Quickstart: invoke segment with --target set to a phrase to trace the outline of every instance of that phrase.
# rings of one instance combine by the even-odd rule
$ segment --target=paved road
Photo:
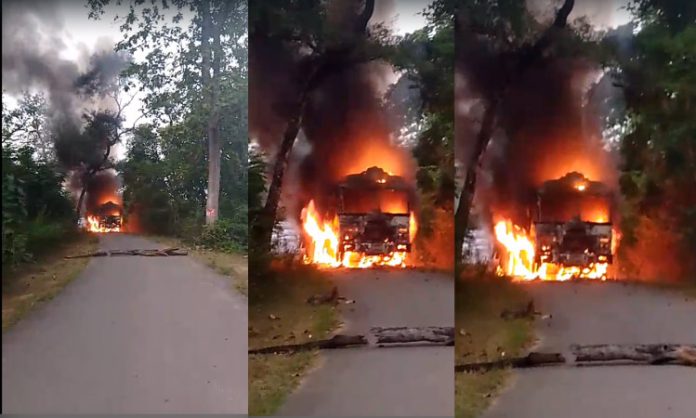
[[[247,413],[247,300],[235,293],[228,280],[187,257],[112,257],[93,259],[81,275],[57,296],[2,335],[2,401],[3,413],[225,413]],[[115,234],[102,237],[101,246],[108,249],[157,248],[156,244],[134,236]]]
[[[583,367],[541,368],[517,372],[510,386],[483,416],[487,418],[601,417],[628,418],[683,418],[696,416],[696,369],[677,366],[613,366],[609,367]],[[538,309],[553,315],[551,320],[540,322],[540,349],[567,351],[570,344],[633,343],[696,343],[696,301],[689,300],[679,293],[659,290],[643,286],[614,283],[530,283],[527,288],[533,296]]]
[[[312,372],[278,412],[282,415],[365,416],[451,416],[454,410],[453,389],[453,347],[425,347],[421,346],[372,349],[356,349],[336,350],[323,353],[320,367]],[[356,301],[355,305],[344,305],[345,333],[365,333],[373,326],[453,326],[454,281],[446,275],[405,270],[375,271],[338,271],[335,278],[340,294]]]

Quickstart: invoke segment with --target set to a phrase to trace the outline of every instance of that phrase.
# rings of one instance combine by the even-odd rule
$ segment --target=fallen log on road
[[[186,256],[189,252],[176,248],[167,248],[163,249],[143,249],[121,250],[102,250],[85,254],[64,256],[65,259],[71,259],[93,257],[118,256],[129,256],[127,255],[136,256]]]
[[[454,327],[442,327],[430,326],[428,327],[375,327],[371,328],[371,333],[377,338],[377,344],[400,344],[409,343],[426,342],[449,345],[454,345]]]
[[[637,365],[666,365],[670,364],[696,367],[696,345],[680,344],[601,344],[597,345],[571,345],[571,352],[575,357],[574,366],[582,366],[590,364],[597,365],[611,365],[615,362],[630,361]],[[566,364],[566,360],[561,353],[546,353],[532,352],[526,356],[517,358],[503,359],[487,362],[461,364],[455,366],[455,372],[468,372],[487,371],[509,367],[516,368],[524,368],[544,366],[554,366]]]
[[[454,345],[454,327],[374,327],[370,330],[376,339],[376,343],[379,347],[383,347],[388,344],[399,344],[425,342],[434,343],[440,345]],[[365,346],[369,344],[367,338],[363,335],[346,335],[338,334],[330,339],[313,341],[303,343],[273,346],[253,349],[248,350],[248,354],[266,354],[283,353],[313,350],[316,349],[330,349],[356,347]]]
[[[610,344],[600,344],[598,345],[575,345],[571,346],[571,350],[576,358],[576,362],[600,362],[623,361],[632,361],[656,365],[659,364],[678,364],[690,366],[696,366],[696,345],[676,344],[640,344],[632,345]]]
[[[359,346],[367,345],[368,343],[367,339],[362,335],[348,335],[338,334],[329,339],[306,342],[305,343],[293,344],[266,347],[248,350],[248,354],[268,354],[291,353],[302,351],[307,351],[317,349],[334,349]]]
[[[489,362],[469,363],[465,364],[455,365],[455,372],[478,372],[496,370],[510,367],[515,368],[525,368],[543,366],[564,364],[566,361],[561,353],[546,353],[532,352],[525,356],[517,358],[501,359]]]

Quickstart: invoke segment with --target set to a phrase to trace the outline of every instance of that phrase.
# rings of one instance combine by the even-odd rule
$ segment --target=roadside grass
[[[249,349],[275,345],[300,343],[328,337],[339,325],[339,315],[333,305],[311,305],[306,302],[307,298],[316,294],[325,294],[331,291],[333,286],[324,273],[308,266],[293,266],[273,270],[262,276],[253,278],[250,287],[249,314]],[[249,416],[272,415],[283,404],[287,397],[300,383],[305,373],[315,364],[319,355],[317,351],[288,354],[249,355]]]
[[[522,286],[514,283],[507,279],[480,273],[462,272],[456,282],[455,317],[456,330],[455,345],[455,364],[497,360],[503,356],[512,357],[522,354],[523,350],[530,345],[533,339],[533,322],[527,319],[505,320],[499,316],[504,309],[517,309],[525,306],[529,299]],[[500,392],[511,372],[507,370],[496,370],[487,372],[464,373],[460,372],[455,374],[455,416],[461,418],[472,418],[480,415]]]
[[[192,246],[185,243],[180,239],[173,237],[157,235],[150,235],[148,237],[164,245],[186,249],[193,258],[206,265],[221,274],[231,279],[234,288],[244,295],[248,297],[248,264],[247,259],[243,254],[225,252],[212,250],[198,246]]]
[[[51,251],[46,252],[40,256],[33,262],[23,264],[11,270],[5,271],[3,268],[2,285],[2,328],[3,332],[19,321],[34,308],[54,297],[86,267],[91,258],[64,259],[63,256],[92,252],[98,248],[98,237],[92,234],[80,233],[63,242]]]

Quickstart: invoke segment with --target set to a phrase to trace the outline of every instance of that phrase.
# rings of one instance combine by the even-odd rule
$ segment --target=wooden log
[[[600,344],[596,345],[575,345],[571,346],[571,350],[576,358],[576,362],[598,362],[629,361],[640,362],[650,364],[680,364],[690,366],[696,366],[696,345],[678,344],[637,344],[633,345],[621,344]]]
[[[371,328],[371,332],[377,339],[377,344],[397,344],[421,342],[426,342],[449,345],[454,345],[454,327],[442,327],[430,326],[428,327],[375,327]]]
[[[63,258],[68,259],[86,258],[89,257],[99,257],[108,256],[110,252],[104,251],[99,251],[85,254],[75,255],[66,256]]]
[[[102,250],[86,254],[65,256],[64,258],[69,259],[92,257],[115,256],[184,256],[188,254],[188,252],[175,247],[174,248],[156,249],[142,249],[120,250]]]
[[[455,366],[455,372],[480,372],[506,368],[510,367],[515,368],[525,368],[543,366],[564,364],[566,361],[564,357],[561,353],[548,353],[532,352],[523,357],[496,360],[488,362],[468,363]]]
[[[274,346],[252,349],[248,350],[248,354],[268,354],[291,353],[302,351],[308,351],[316,349],[334,349],[368,345],[367,339],[362,335],[348,335],[338,334],[329,339],[313,341],[303,343]]]
[[[339,295],[338,290],[336,286],[334,286],[330,293],[324,295],[318,294],[320,295],[312,295],[307,299],[307,303],[313,305],[329,304],[333,304],[337,303],[339,299]]]

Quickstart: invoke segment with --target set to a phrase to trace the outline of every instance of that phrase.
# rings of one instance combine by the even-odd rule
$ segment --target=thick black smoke
[[[367,169],[371,165],[377,165],[396,174],[402,175],[413,181],[415,168],[408,151],[393,144],[395,126],[384,101],[384,87],[393,70],[386,63],[374,61],[333,70],[311,93],[304,114],[301,135],[292,155],[284,190],[284,202],[294,218],[298,218],[301,208],[313,198],[322,210],[322,196],[327,196],[336,182],[348,175]],[[306,74],[306,57],[310,52],[289,43],[278,43],[253,31],[250,40],[250,134],[272,157],[281,141],[286,124],[289,107],[295,105],[301,86],[301,81]],[[337,27],[351,24],[351,20],[359,10],[353,7],[361,2],[331,2],[327,8],[327,20]],[[387,12],[392,4],[385,2],[377,12]]]
[[[583,58],[547,55],[516,79],[502,93],[500,87],[509,81],[504,73],[509,57],[495,53],[488,43],[469,39],[458,39],[457,62],[457,113],[456,117],[458,160],[465,170],[473,152],[484,108],[489,98],[500,93],[502,98],[498,109],[495,132],[484,155],[482,171],[477,184],[476,204],[485,219],[493,213],[511,218],[526,225],[527,210],[534,201],[534,192],[544,181],[558,178],[572,171],[579,171],[592,180],[605,182],[612,186],[616,183],[616,165],[602,138],[602,116],[594,101],[587,100],[589,89],[601,74],[599,64]],[[459,31],[458,36],[462,37],[465,31]]]
[[[107,94],[117,92],[117,77],[129,62],[127,55],[114,52],[112,43],[91,55],[84,54],[76,61],[62,59],[60,54],[65,48],[61,35],[64,30],[64,23],[58,17],[68,13],[82,13],[87,20],[87,11],[81,7],[74,8],[76,2],[20,1],[2,1],[2,68],[3,90],[10,94],[19,94],[28,90],[38,90],[46,93],[49,105],[48,114],[56,158],[71,175],[70,184],[76,192],[86,185],[91,174],[108,165],[107,151],[115,140],[115,133],[121,122],[105,98]],[[101,180],[93,183],[97,188],[104,187],[105,178],[113,178],[112,183],[116,184],[115,174],[103,174]],[[99,195],[99,191],[88,190],[88,195]]]

